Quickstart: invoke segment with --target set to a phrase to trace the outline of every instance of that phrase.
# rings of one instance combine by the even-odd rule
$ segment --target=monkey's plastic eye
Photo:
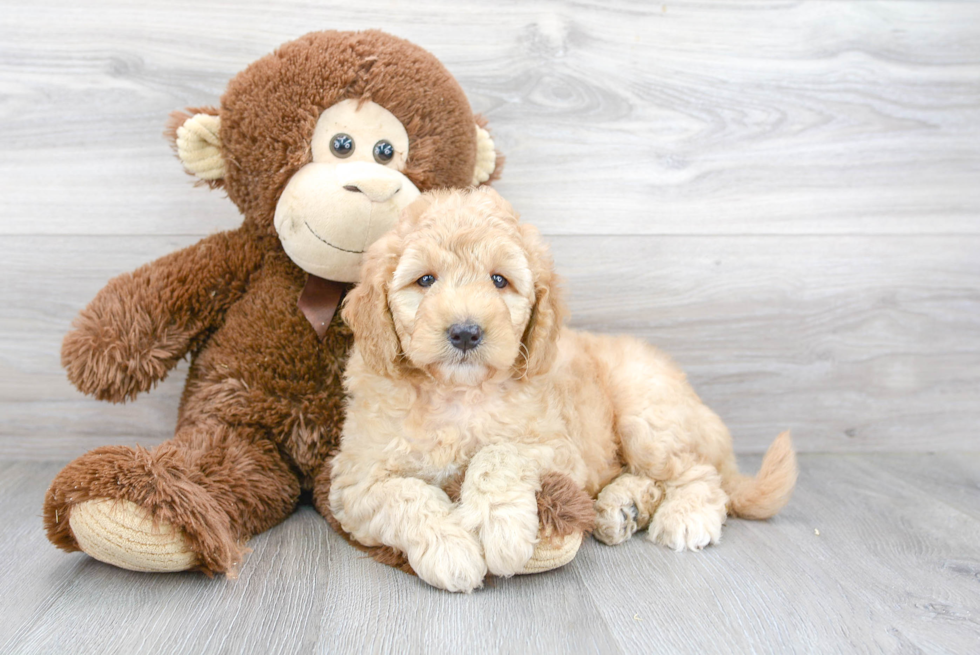
[[[426,288],[432,286],[436,281],[436,277],[430,274],[426,274],[419,278],[416,282],[420,287]]]
[[[491,278],[496,288],[501,289],[505,288],[508,284],[508,280],[502,276],[498,274],[492,274]]]
[[[331,138],[330,147],[331,152],[338,158],[345,158],[350,156],[354,151],[355,145],[353,139],[348,135],[344,133],[338,133]]]
[[[377,162],[383,165],[391,161],[395,153],[393,145],[386,140],[380,140],[374,145],[373,152],[374,157]]]

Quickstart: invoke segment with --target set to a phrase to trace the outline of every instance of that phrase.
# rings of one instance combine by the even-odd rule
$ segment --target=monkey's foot
[[[536,546],[532,556],[521,570],[517,571],[518,575],[539,573],[561,567],[573,560],[584,540],[584,532],[576,532],[565,536],[555,536],[548,538],[543,536]]]
[[[94,499],[80,503],[70,509],[69,525],[81,550],[97,560],[128,570],[147,572],[172,572],[193,569],[198,561],[197,555],[187,547],[183,532],[166,521],[155,521],[145,509],[130,501],[119,499]]]

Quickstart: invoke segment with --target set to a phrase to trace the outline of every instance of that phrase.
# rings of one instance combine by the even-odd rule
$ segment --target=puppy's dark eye
[[[389,142],[385,140],[380,140],[374,145],[373,152],[374,157],[377,162],[383,165],[391,161],[395,153],[393,145]]]
[[[426,288],[432,286],[436,281],[435,275],[427,274],[420,277],[416,282],[420,287]]]
[[[491,278],[496,288],[501,289],[505,288],[508,284],[508,280],[502,276],[498,274],[492,274]]]
[[[330,147],[331,152],[338,158],[345,158],[350,156],[354,151],[355,145],[353,139],[348,135],[344,133],[338,133],[331,138]]]

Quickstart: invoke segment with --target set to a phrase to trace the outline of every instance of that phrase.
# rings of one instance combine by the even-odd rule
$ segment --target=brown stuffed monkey
[[[54,480],[45,500],[44,521],[50,541],[66,551],[81,550],[107,563],[138,571],[197,570],[235,575],[248,539],[288,518],[305,489],[328,520],[329,455],[336,446],[343,415],[342,373],[352,336],[335,309],[350,283],[356,282],[362,251],[393,224],[400,211],[424,190],[484,184],[499,176],[501,159],[457,82],[431,54],[405,41],[377,31],[311,33],[250,65],[230,82],[219,108],[198,108],[174,115],[170,133],[185,168],[213,188],[222,188],[245,216],[241,228],[215,235],[110,281],[78,316],[63,344],[62,359],[70,380],[83,392],[114,403],[131,400],[163,379],[182,357],[192,358],[173,438],[151,450],[114,446],[96,449],[71,462]],[[527,572],[559,566],[574,557],[592,505],[585,496],[560,477],[547,479],[539,496],[543,539]],[[371,549],[378,560],[409,569],[400,553]]]

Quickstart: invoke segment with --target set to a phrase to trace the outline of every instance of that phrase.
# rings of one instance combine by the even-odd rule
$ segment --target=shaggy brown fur
[[[568,477],[558,472],[546,472],[541,479],[541,489],[536,496],[539,522],[547,533],[563,537],[579,532],[591,532],[595,524],[596,512],[592,499]]]
[[[296,305],[308,276],[284,253],[272,223],[277,201],[290,176],[311,160],[311,137],[321,111],[345,98],[372,100],[393,113],[405,127],[412,145],[404,174],[421,190],[469,185],[477,152],[473,113],[459,84],[431,54],[403,40],[376,31],[311,33],[255,62],[231,81],[219,108],[201,110],[220,115],[227,176],[210,186],[223,188],[245,217],[242,228],[219,234],[112,280],[80,314],[63,344],[62,359],[70,380],[83,392],[111,402],[125,402],[152,388],[186,355],[192,362],[181,402],[175,438],[151,450],[111,447],[94,450],[71,463],[55,478],[45,500],[44,518],[49,540],[66,551],[79,549],[67,521],[73,505],[93,498],[128,499],[183,531],[206,573],[232,571],[242,555],[242,542],[288,517],[303,489],[315,489],[329,452],[336,447],[344,408],[341,376],[352,338],[338,313],[321,341]],[[167,127],[171,139],[189,114],[176,113]]]

